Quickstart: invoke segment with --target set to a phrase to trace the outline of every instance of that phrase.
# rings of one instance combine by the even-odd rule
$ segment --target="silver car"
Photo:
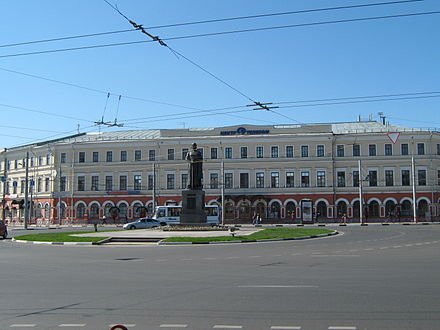
[[[124,223],[123,229],[144,229],[155,228],[160,226],[164,224],[156,220],[149,218],[141,218],[137,220],[136,221],[125,224]]]

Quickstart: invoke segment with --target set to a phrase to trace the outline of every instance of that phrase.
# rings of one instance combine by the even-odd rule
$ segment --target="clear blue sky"
[[[275,109],[276,112],[235,109],[234,113],[216,114],[133,99],[126,96],[200,109],[213,109],[248,105],[251,101],[155,42],[112,47],[23,56],[3,57],[12,54],[121,42],[148,40],[147,36],[138,31],[113,35],[0,48],[0,147],[10,147],[48,138],[75,133],[79,124],[80,131],[99,131],[92,123],[102,119],[107,98],[106,91],[111,93],[103,121],[115,121],[119,95],[122,94],[117,121],[126,125],[122,128],[100,128],[104,130],[203,127],[250,124],[277,124],[354,121],[360,116],[366,120],[371,113],[378,120],[377,112],[383,112],[392,124],[414,127],[440,127],[440,97]],[[440,14],[312,26],[166,41],[168,45],[211,72],[253,100],[261,102],[282,102],[377,95],[426,92],[440,92],[439,46]],[[9,0],[1,2],[0,45],[132,28],[128,22],[102,0]],[[201,20],[381,2],[360,0],[285,0],[281,1],[253,0],[165,0],[155,1],[133,0],[109,0],[131,19],[145,27]],[[411,3],[290,15],[147,30],[163,39],[179,36],[273,26],[433,11],[440,11],[440,0],[426,0]],[[6,71],[11,70],[87,87],[101,92],[77,88]],[[72,117],[66,118],[22,110],[23,108]]]

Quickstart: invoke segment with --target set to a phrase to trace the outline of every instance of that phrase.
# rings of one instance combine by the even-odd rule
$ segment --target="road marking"
[[[168,259],[155,259],[155,261],[161,262],[166,261],[168,261]]]
[[[373,248],[367,248],[363,250],[367,251],[371,251],[375,249]]]
[[[314,285],[239,285],[236,287],[241,288],[318,288],[318,286]]]
[[[271,326],[270,330],[271,329],[282,330],[300,330],[301,328],[301,326]]]
[[[186,324],[162,324],[161,323],[160,328],[186,328],[189,326]]]
[[[238,259],[241,257],[228,257],[225,259]]]
[[[191,261],[194,259],[188,258],[184,258],[179,260],[183,261]]]
[[[214,325],[213,328],[216,329],[242,329],[243,327],[244,326],[236,325]]]
[[[328,329],[331,330],[355,330],[358,329],[354,326],[329,326]]]
[[[413,244],[405,244],[406,247],[410,247],[414,245]]]
[[[12,328],[17,327],[34,327],[37,325],[35,324],[13,324],[9,326]]]
[[[338,255],[310,255],[313,257],[360,257],[360,255],[349,254],[345,254],[345,255],[340,254]]]
[[[202,259],[204,260],[215,260],[218,258],[206,257],[204,258]]]
[[[114,326],[118,325],[122,325],[128,328],[135,327],[136,327],[136,324],[110,324],[109,327],[112,328]]]
[[[277,255],[273,255],[273,257],[282,257],[282,255],[280,254],[275,254]]]
[[[382,249],[388,249],[390,247],[382,247],[378,249],[384,250]]]
[[[393,248],[401,248],[403,246],[398,245],[397,246],[393,246]]]
[[[85,324],[62,324],[58,325],[58,327],[84,327],[87,325]]]
[[[251,256],[248,258],[260,258],[262,256]]]

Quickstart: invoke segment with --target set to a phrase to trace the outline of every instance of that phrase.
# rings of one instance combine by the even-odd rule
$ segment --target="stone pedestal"
[[[205,192],[202,190],[183,190],[182,193],[182,211],[180,217],[180,223],[183,224],[197,225],[198,224],[207,224],[207,217],[204,209],[205,197]]]

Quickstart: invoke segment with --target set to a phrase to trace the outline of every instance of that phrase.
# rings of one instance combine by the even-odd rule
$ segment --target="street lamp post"
[[[28,228],[29,214],[29,188],[29,181],[28,183],[29,175],[29,153],[27,150],[26,154],[25,173],[25,204],[24,202],[25,207],[25,211],[24,228],[26,229]]]

